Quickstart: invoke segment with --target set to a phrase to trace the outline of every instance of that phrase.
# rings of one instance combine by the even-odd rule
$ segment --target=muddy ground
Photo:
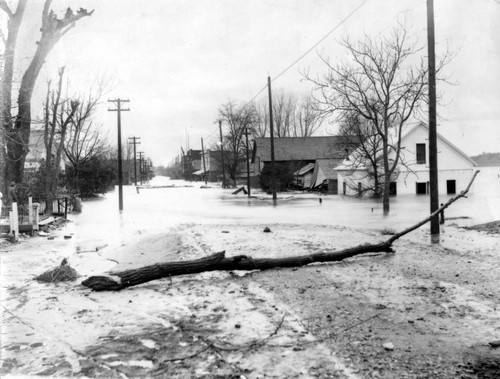
[[[440,244],[430,244],[427,232],[423,229],[395,243],[395,254],[368,254],[332,264],[315,264],[308,267],[245,273],[217,272],[162,279],[118,292],[93,292],[76,283],[43,284],[33,281],[34,276],[58,264],[69,242],[58,235],[50,245],[40,237],[24,241],[22,245],[2,247],[2,342],[0,375],[6,376],[226,378],[499,378],[500,351],[488,344],[500,338],[500,260],[500,235],[445,226]],[[367,231],[341,227],[270,225],[271,233],[263,233],[264,225],[197,225],[189,224],[113,251],[83,252],[69,255],[69,262],[83,277],[110,269],[119,270],[169,260],[190,259],[224,249],[228,255],[282,256],[334,250],[388,238],[376,230]]]

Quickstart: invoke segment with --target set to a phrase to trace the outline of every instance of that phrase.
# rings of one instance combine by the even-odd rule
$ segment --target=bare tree
[[[344,164],[346,177],[350,177],[356,173],[358,174],[355,181],[346,180],[346,185],[352,189],[358,191],[358,196],[363,196],[369,194],[376,198],[382,197],[383,189],[383,181],[381,177],[383,174],[381,168],[383,164],[383,145],[381,137],[372,123],[361,117],[358,114],[346,113],[341,120],[338,135],[346,151],[346,160]],[[358,183],[360,180],[367,184],[360,189]]]
[[[389,196],[391,179],[401,163],[401,134],[403,127],[425,107],[427,88],[427,68],[424,60],[417,55],[420,51],[415,42],[409,41],[407,30],[402,26],[397,26],[388,37],[381,37],[376,41],[367,36],[356,44],[347,39],[343,43],[351,57],[351,62],[332,65],[327,58],[322,58],[327,68],[327,73],[317,79],[305,76],[316,84],[317,98],[324,112],[336,114],[340,121],[346,114],[357,115],[372,126],[382,145],[381,179],[384,215],[390,212]]]
[[[12,126],[11,107],[7,107],[7,92],[2,89],[3,95],[2,112],[7,152],[6,157],[6,169],[5,174],[7,181],[22,182],[25,158],[27,153],[31,127],[31,100],[34,87],[39,73],[49,53],[57,43],[81,18],[89,16],[94,12],[81,8],[75,13],[69,7],[62,18],[58,18],[51,8],[52,0],[45,0],[42,15],[41,37],[37,44],[36,50],[28,67],[22,77],[17,101],[18,111]],[[8,31],[17,34],[22,18],[22,12],[16,17],[19,10],[24,8],[26,0],[19,0],[18,11],[12,13],[4,0],[0,0],[0,7],[9,17],[9,21],[12,25]],[[8,79],[13,77],[13,64],[4,67],[3,77]],[[3,85],[12,87],[12,80],[8,81]],[[14,55],[15,43],[12,43],[12,51],[8,53]]]
[[[311,96],[305,96],[299,102],[294,94],[288,93],[285,90],[281,89],[273,94],[273,115],[274,135],[276,138],[291,137],[308,137],[313,135],[321,125],[323,120],[320,113],[316,111],[313,100]],[[254,136],[263,138],[269,136],[269,104],[267,99],[265,97],[255,105],[257,117],[254,129]]]
[[[267,98],[262,98],[262,100],[257,103],[254,107],[256,112],[256,118],[254,128],[254,136],[256,137],[263,138],[269,135],[269,103]]]
[[[252,133],[253,128],[256,123],[257,117],[257,113],[253,104],[241,107],[232,102],[228,102],[220,107],[219,112],[219,116],[227,128],[224,136],[225,164],[225,168],[236,186],[236,177],[240,163],[250,157],[246,157],[246,152],[244,138],[246,132]],[[226,162],[226,157],[229,158]]]
[[[64,148],[64,143],[67,129],[74,116],[77,111],[79,104],[78,100],[67,100],[62,98],[62,85],[64,72],[64,68],[61,68],[58,73],[58,83],[55,91],[51,91],[49,81],[46,99],[44,114],[44,142],[46,153],[45,162],[44,185],[44,189],[46,204],[46,213],[51,214],[53,210],[53,202],[55,198],[59,180],[60,168],[62,155]]]
[[[297,108],[297,99],[293,94],[285,92],[282,88],[274,93],[272,101],[273,107],[274,135],[276,138],[289,137],[292,135],[292,130],[294,129],[296,108]]]
[[[311,96],[305,96],[302,100],[298,106],[296,111],[295,122],[292,129],[294,137],[310,137],[320,128],[323,121],[321,114],[316,111],[315,105],[314,101]]]
[[[69,162],[73,166],[75,178],[75,183],[78,183],[78,178],[79,168],[86,164],[92,157],[102,155],[106,149],[106,147],[100,134],[100,127],[94,124],[93,117],[97,107],[100,102],[102,94],[102,87],[100,84],[97,90],[91,90],[87,96],[81,96],[79,99],[80,106],[75,113],[68,128],[64,146],[64,151]]]

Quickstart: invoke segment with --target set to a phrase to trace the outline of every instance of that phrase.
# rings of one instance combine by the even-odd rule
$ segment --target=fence
[[[39,204],[32,202],[31,196],[27,206],[19,206],[16,202],[12,203],[12,206],[4,207],[0,204],[0,231],[7,232],[14,242],[18,240],[20,232],[32,232],[39,229]]]
[[[73,203],[72,199],[67,196],[58,196],[53,201],[53,210],[52,214],[54,215],[67,217],[68,212],[72,210],[74,201]],[[39,205],[39,213],[44,215],[46,208],[46,199],[34,199]]]

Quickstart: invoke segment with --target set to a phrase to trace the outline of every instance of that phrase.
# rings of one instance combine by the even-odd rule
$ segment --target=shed
[[[318,159],[315,163],[310,188],[313,189],[326,189],[328,193],[334,194],[338,194],[338,174],[335,168],[341,164],[341,160],[337,159]]]
[[[309,188],[311,183],[312,175],[313,177],[313,172],[315,165],[314,163],[308,163],[308,164],[304,166],[298,170],[294,172],[294,184],[301,188]]]

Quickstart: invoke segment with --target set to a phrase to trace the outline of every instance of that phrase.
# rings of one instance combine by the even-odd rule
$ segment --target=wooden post
[[[271,80],[268,75],[268,87],[269,107],[269,111],[270,133],[270,137],[271,159],[271,182],[273,201],[276,205],[277,196],[276,191],[275,166],[274,142],[273,119],[272,99]]]
[[[130,101],[118,98],[113,100],[108,100],[108,102],[116,103],[117,109],[108,109],[108,111],[116,111],[117,115],[118,147],[118,177],[119,211],[123,211],[123,187],[122,189],[123,184],[122,163],[121,138],[121,111],[130,111],[130,109],[125,109],[121,107],[122,103]]]
[[[32,207],[33,207],[33,230],[39,230],[39,210],[40,204],[38,203],[34,203]]]
[[[28,223],[29,225],[33,225],[33,206],[32,197],[29,197],[28,200]]]
[[[427,24],[428,46],[428,66],[429,114],[429,170],[430,192],[430,214],[434,213],[439,207],[438,171],[437,143],[436,86],[435,51],[434,18],[434,13],[433,0],[427,0]],[[439,236],[440,232],[439,215],[437,215],[431,219],[430,226],[431,235]]]
[[[203,173],[205,184],[206,186],[207,184],[207,175],[205,159],[205,154],[204,149],[203,138],[201,138],[202,155],[203,167],[204,175]]]
[[[250,182],[250,173],[249,158],[249,154],[248,135],[248,128],[245,128],[246,146],[246,156],[247,176],[247,181],[248,197],[252,196],[251,195]]]
[[[219,120],[219,125],[220,139],[221,147],[220,152],[221,150],[221,156],[222,174],[222,188],[226,188],[225,181],[225,176],[224,159],[223,140],[222,129],[221,124],[221,120]]]
[[[17,203],[13,201],[12,205],[12,209],[9,213],[10,225],[10,232],[12,236],[14,242],[17,242],[19,237],[19,225],[18,210]]]

